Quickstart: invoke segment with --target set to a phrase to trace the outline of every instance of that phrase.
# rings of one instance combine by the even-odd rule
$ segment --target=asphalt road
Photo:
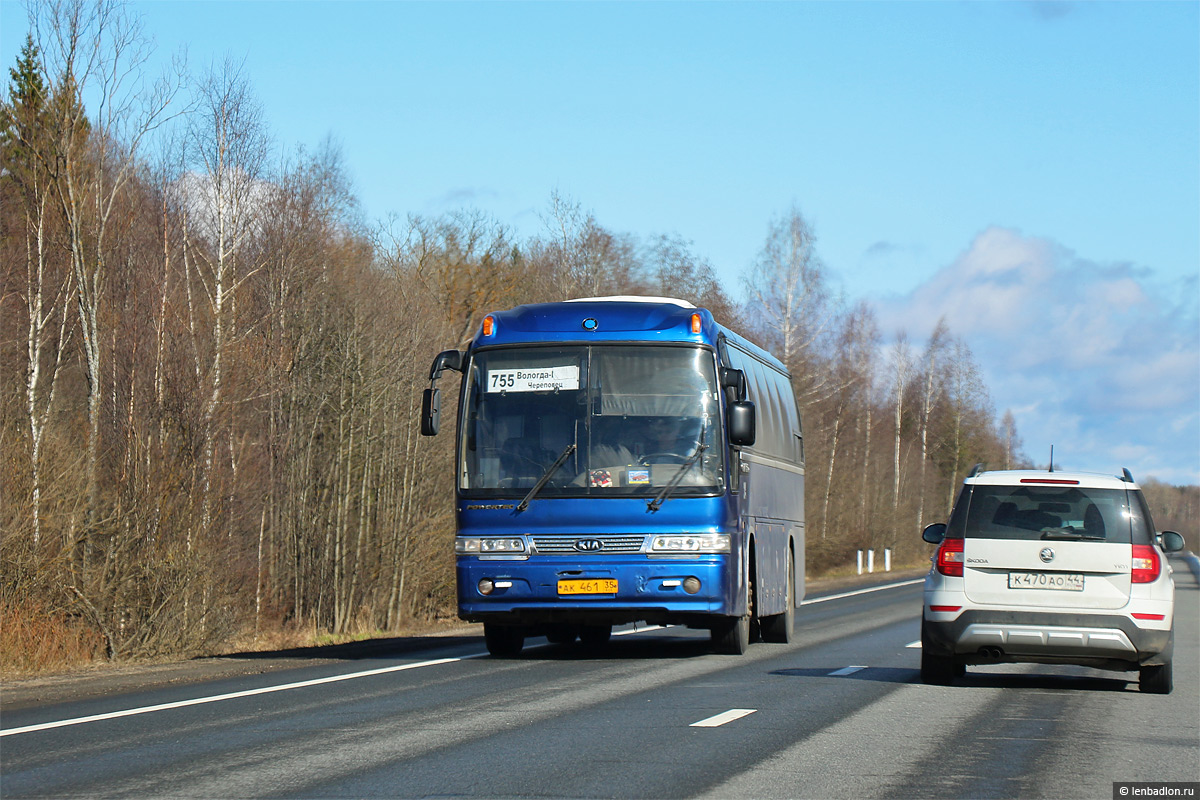
[[[2,797],[368,798],[372,797],[1063,798],[1111,798],[1115,781],[1200,781],[1200,595],[1195,574],[1177,562],[1175,693],[1159,696],[1138,693],[1135,674],[1032,665],[977,667],[953,687],[925,686],[918,681],[920,581],[807,601],[797,615],[797,641],[790,645],[755,644],[744,657],[711,655],[706,633],[677,628],[620,629],[606,649],[594,652],[531,640],[519,659],[487,658],[481,637],[431,638],[399,647],[368,649],[364,658],[303,664],[286,670],[3,710],[0,720],[0,793]]]

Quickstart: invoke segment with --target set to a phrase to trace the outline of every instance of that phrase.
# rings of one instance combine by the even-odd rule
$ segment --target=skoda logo
[[[1049,547],[1044,547],[1039,554],[1040,559],[1045,563],[1051,562],[1055,556],[1053,549]]]
[[[603,544],[600,540],[594,539],[582,539],[576,541],[574,545],[576,550],[587,552],[594,552],[602,550]]]

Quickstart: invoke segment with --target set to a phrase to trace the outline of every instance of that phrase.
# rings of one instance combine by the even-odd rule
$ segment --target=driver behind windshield
[[[624,465],[647,464],[653,462],[682,462],[694,452],[698,443],[698,420],[694,418],[682,418],[666,416],[626,417],[622,419],[620,427],[610,431],[593,448],[593,462],[603,465]]]
[[[669,460],[682,460],[691,455],[698,443],[694,420],[671,417],[648,417],[633,434],[637,454],[640,460],[645,461],[655,460],[655,457],[669,457]]]

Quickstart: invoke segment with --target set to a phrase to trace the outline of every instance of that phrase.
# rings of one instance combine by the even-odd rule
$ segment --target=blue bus
[[[459,618],[483,624],[488,652],[499,657],[517,655],[528,636],[543,635],[554,643],[607,643],[614,625],[634,622],[708,629],[715,651],[741,655],[753,640],[790,642],[795,609],[804,595],[804,466],[801,422],[787,370],[777,358],[715,321],[710,311],[668,298],[610,297],[527,305],[488,314],[465,350],[447,350],[436,356],[422,406],[422,434],[437,435],[440,416],[438,380],[446,369],[461,373],[456,437],[456,570]]]

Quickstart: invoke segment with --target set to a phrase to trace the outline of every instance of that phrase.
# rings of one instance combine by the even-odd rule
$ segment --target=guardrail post
[[[885,564],[885,572],[891,572],[891,564],[892,548],[886,548],[884,552]]]
[[[860,575],[863,573],[863,552],[860,548],[857,552],[857,574]]]
[[[867,571],[872,574],[874,570],[874,557],[875,553],[874,549],[869,549],[867,552],[868,557],[867,562]]]

